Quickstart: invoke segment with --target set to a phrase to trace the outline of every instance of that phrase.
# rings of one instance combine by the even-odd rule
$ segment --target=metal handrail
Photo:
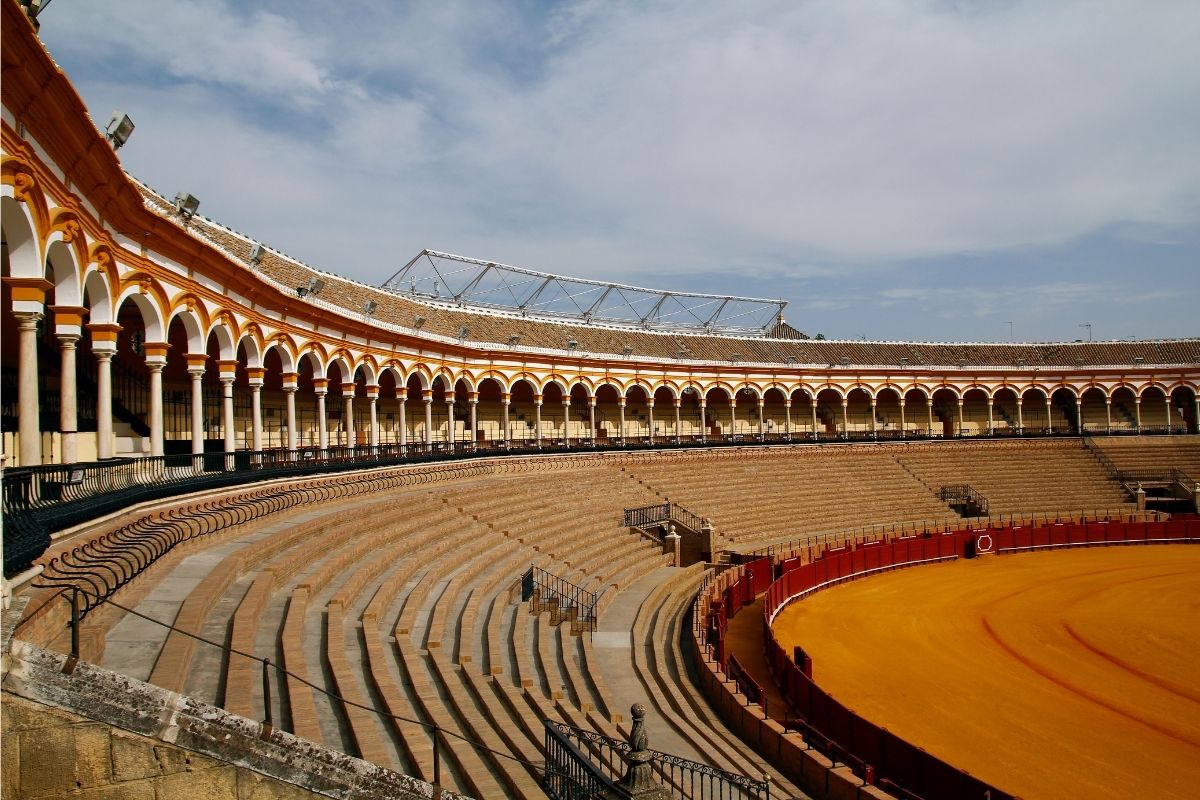
[[[642,507],[625,509],[623,513],[623,527],[630,527],[643,528],[664,522],[676,522],[691,530],[699,532],[703,525],[703,518],[676,503],[667,502]]]
[[[544,610],[543,606],[552,607],[562,620],[570,617],[581,629],[592,630],[597,622],[597,594],[587,590],[561,577],[535,566],[531,566],[522,576],[522,601],[530,601],[537,595],[538,610]]]

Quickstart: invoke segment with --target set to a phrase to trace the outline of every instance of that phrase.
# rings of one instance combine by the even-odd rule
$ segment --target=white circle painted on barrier
[[[976,549],[977,553],[992,553],[993,543],[992,537],[988,534],[982,534],[977,537],[977,545]]]

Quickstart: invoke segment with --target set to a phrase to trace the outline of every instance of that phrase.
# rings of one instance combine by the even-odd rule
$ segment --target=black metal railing
[[[529,601],[533,610],[538,612],[550,610],[553,624],[570,621],[573,633],[594,630],[597,620],[597,594],[535,566],[531,566],[522,576],[522,601]]]
[[[623,527],[647,528],[665,522],[674,522],[696,532],[700,531],[704,520],[698,515],[675,503],[667,501],[659,504],[636,508],[624,509],[623,518]]]
[[[952,507],[957,506],[970,511],[970,516],[987,516],[989,508],[988,501],[986,497],[969,485],[963,484],[961,485],[946,485],[939,487],[938,494],[939,499],[949,503]]]
[[[547,788],[550,797],[580,800],[603,797],[602,792],[622,776],[625,766],[625,755],[632,751],[628,742],[546,719],[546,781],[553,774],[566,793],[558,794]],[[737,798],[751,798],[755,800],[770,800],[770,780],[749,778],[704,764],[650,749],[650,762],[654,772],[674,798],[689,800],[733,800]]]

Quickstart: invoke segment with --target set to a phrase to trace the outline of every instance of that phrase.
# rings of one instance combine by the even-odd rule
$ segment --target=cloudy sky
[[[787,320],[800,329],[837,338],[1007,341],[1087,338],[1146,338],[1200,334],[1200,2],[1017,0],[787,0],[772,3],[485,0],[314,2],[307,0],[56,0],[42,14],[41,38],[75,83],[100,126],[117,106],[133,117],[138,129],[120,155],[126,169],[169,197],[184,189],[202,199],[202,213],[322,269],[378,285],[425,247],[574,276],[663,288],[787,299]]]

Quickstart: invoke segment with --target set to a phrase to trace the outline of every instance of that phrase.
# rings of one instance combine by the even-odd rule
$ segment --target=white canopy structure
[[[765,335],[780,319],[787,301],[657,290],[557,275],[425,249],[381,285],[383,289],[420,300],[498,310],[534,317],[661,330],[677,329],[746,335]]]

